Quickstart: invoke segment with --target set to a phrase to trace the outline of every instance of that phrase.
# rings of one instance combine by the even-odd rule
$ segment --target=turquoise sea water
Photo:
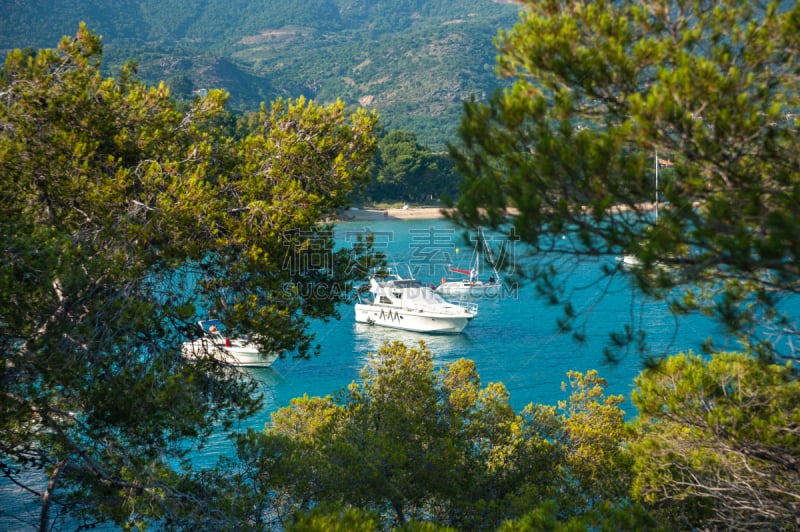
[[[556,321],[562,309],[548,305],[535,295],[534,287],[524,282],[515,287],[507,286],[495,297],[475,299],[479,304],[479,314],[460,335],[428,335],[354,323],[352,306],[342,306],[340,320],[312,324],[322,351],[310,360],[281,359],[264,374],[274,406],[285,406],[290,398],[303,394],[324,395],[344,386],[357,377],[358,370],[364,365],[367,353],[376,351],[384,341],[401,340],[410,344],[423,340],[435,355],[437,362],[446,363],[464,357],[474,360],[484,383],[502,381],[510,391],[512,404],[518,409],[530,402],[553,403],[563,397],[560,386],[568,370],[585,371],[596,368],[609,382],[609,393],[629,394],[633,378],[641,369],[641,359],[636,352],[623,353],[620,362],[606,363],[602,353],[610,331],[619,329],[633,317],[646,329],[653,353],[662,354],[697,348],[715,330],[707,320],[695,317],[676,322],[661,303],[644,301],[632,291],[627,279],[619,275],[611,285],[591,285],[598,276],[603,262],[591,261],[573,271],[570,282],[576,289],[572,298],[576,310],[587,318],[586,343],[582,344],[557,332]],[[463,243],[461,232],[443,220],[415,220],[411,221],[350,222],[337,225],[337,240],[345,246],[353,233],[372,231],[380,245],[380,238],[391,238],[384,245],[388,260],[403,276],[410,268],[422,282],[438,284],[449,262],[462,261],[467,264],[472,253]],[[523,267],[529,260],[522,245],[517,244],[512,257],[506,260]],[[636,308],[631,310],[632,296]]]
[[[423,339],[434,354],[437,365],[463,358],[473,359],[483,383],[502,382],[510,393],[512,406],[518,411],[530,402],[552,404],[567,397],[561,389],[567,371],[597,369],[608,382],[607,394],[623,394],[627,400],[624,406],[631,417],[636,414],[629,400],[634,378],[641,370],[642,360],[636,352],[624,353],[619,362],[607,364],[602,353],[610,331],[618,330],[634,316],[646,331],[653,353],[662,355],[698,348],[701,342],[716,331],[709,322],[696,317],[676,321],[667,313],[663,304],[643,301],[635,295],[624,276],[617,276],[611,284],[595,284],[603,261],[584,261],[573,270],[567,288],[572,294],[573,306],[587,319],[586,342],[581,344],[556,331],[556,319],[561,313],[560,308],[548,306],[535,296],[533,286],[505,287],[497,297],[478,299],[479,313],[461,335],[426,335],[355,323],[352,305],[341,306],[341,320],[312,323],[321,351],[311,359],[280,358],[270,369],[247,369],[260,383],[265,399],[264,410],[238,427],[262,429],[275,409],[289,405],[291,399],[302,395],[321,396],[332,394],[357,379],[369,353],[377,351],[385,341],[401,340],[410,345]],[[444,220],[376,221],[339,223],[334,231],[338,246],[348,247],[370,231],[375,237],[376,247],[387,255],[388,261],[403,275],[410,268],[421,281],[437,284],[449,265],[467,267],[473,254],[460,232]],[[231,453],[231,445],[221,432],[194,458],[198,466],[213,466],[220,456]],[[26,509],[19,489],[0,481],[0,501],[6,510],[16,506],[22,514]],[[522,245],[507,246],[505,264],[523,266],[530,261]],[[0,530],[16,530],[19,523],[10,513],[0,512]],[[496,250],[504,239],[490,236],[490,243]],[[327,257],[320,257],[319,265],[324,265]]]
[[[506,286],[497,297],[478,299],[479,314],[460,335],[429,335],[355,323],[352,305],[341,306],[341,319],[312,325],[320,347],[319,355],[309,359],[280,359],[269,369],[248,369],[261,383],[265,398],[265,409],[239,428],[262,428],[273,411],[289,404],[291,399],[302,395],[321,396],[332,394],[357,379],[369,353],[377,351],[385,341],[401,340],[410,345],[423,340],[435,356],[436,364],[445,364],[463,357],[475,361],[483,385],[501,381],[509,391],[512,405],[517,412],[529,403],[555,404],[567,396],[560,388],[568,370],[586,371],[596,368],[608,382],[607,394],[624,394],[626,401],[624,406],[630,417],[636,414],[629,400],[634,378],[642,369],[642,360],[636,351],[624,352],[618,362],[608,363],[602,353],[611,332],[634,319],[647,331],[647,341],[654,354],[661,355],[699,349],[701,342],[715,332],[714,326],[704,318],[692,317],[675,321],[662,303],[642,301],[624,276],[617,276],[611,284],[596,284],[603,261],[596,260],[583,263],[570,274],[573,306],[587,319],[586,343],[577,343],[571,336],[557,333],[556,320],[562,311],[537,299],[533,286],[524,283],[515,288]],[[337,224],[335,235],[339,246],[352,245],[358,235],[373,232],[378,247],[400,274],[406,275],[410,269],[423,282],[437,284],[450,263],[466,266],[473,255],[461,232],[444,220],[382,220],[377,222],[349,222]],[[228,445],[221,437],[207,447],[197,461],[211,465],[221,453],[228,453]],[[531,260],[520,243],[506,255],[506,264],[524,265]],[[612,257],[603,260],[611,264],[616,260]],[[495,248],[502,242],[497,236]]]

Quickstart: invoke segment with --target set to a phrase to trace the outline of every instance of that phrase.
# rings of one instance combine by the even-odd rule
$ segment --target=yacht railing
[[[470,302],[463,300],[452,302],[451,303],[465,309],[466,310],[471,313],[477,315],[478,309],[478,304],[474,302]]]

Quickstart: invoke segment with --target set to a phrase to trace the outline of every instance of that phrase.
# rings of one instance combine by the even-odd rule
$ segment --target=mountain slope
[[[255,109],[261,101],[303,95],[324,103],[339,99],[379,111],[386,128],[415,130],[421,142],[439,150],[454,134],[463,100],[473,95],[481,98],[499,86],[494,71],[495,50],[492,41],[499,28],[508,28],[517,21],[519,8],[515,4],[481,0],[296,0],[290,3],[274,0],[144,0],[125,2],[110,0],[43,0],[35,3],[22,0],[0,0],[0,49],[54,47],[61,36],[74,34],[81,20],[104,39],[105,51],[104,66],[112,73],[126,61],[137,60],[142,78],[150,82],[167,81],[178,98],[192,98],[192,91],[204,87],[223,87],[231,93],[232,108]]]

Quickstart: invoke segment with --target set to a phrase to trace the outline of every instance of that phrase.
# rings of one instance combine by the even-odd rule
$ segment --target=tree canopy
[[[375,200],[400,200],[424,202],[454,195],[458,185],[458,178],[453,169],[452,164],[446,154],[435,154],[420,145],[415,134],[409,131],[393,130],[380,139],[375,163],[373,180],[365,192]]]
[[[633,485],[634,495],[647,503],[680,528],[732,529],[736,528],[786,530],[796,528],[800,511],[800,474],[797,467],[800,454],[800,382],[793,376],[790,366],[762,363],[742,353],[722,353],[707,360],[690,353],[672,357],[655,368],[644,371],[636,380],[633,401],[640,413],[637,442],[631,447],[636,456],[636,479]]]
[[[682,530],[746,528],[780,530],[796,528],[799,482],[796,465],[800,455],[800,386],[789,365],[772,364],[743,353],[723,353],[704,358],[687,352],[660,361],[636,377],[632,397],[640,415],[625,422],[621,396],[605,395],[606,382],[596,371],[568,372],[562,387],[567,397],[556,405],[529,404],[516,414],[508,405],[509,394],[501,383],[482,384],[475,364],[466,358],[438,366],[424,344],[412,348],[395,341],[371,355],[358,380],[332,396],[298,398],[274,413],[264,432],[251,431],[239,438],[240,469],[253,487],[251,496],[241,497],[253,523],[285,525],[289,530],[368,529],[483,530]]]
[[[744,344],[765,354],[796,357],[790,341],[797,336],[796,316],[786,315],[780,303],[800,292],[797,267],[800,250],[800,154],[798,150],[800,4],[769,2],[655,0],[626,2],[545,0],[527,1],[519,24],[498,36],[499,75],[515,80],[513,86],[483,103],[466,104],[458,143],[450,148],[464,181],[458,205],[460,221],[472,225],[512,225],[516,235],[534,247],[533,277],[552,300],[564,302],[559,275],[572,271],[567,262],[583,256],[635,256],[630,272],[646,294],[666,299],[675,313],[699,311],[714,317]],[[564,327],[575,326],[573,308],[566,302]],[[605,268],[599,275],[617,275],[624,269],[622,263]],[[623,340],[631,341],[639,337],[630,330]],[[660,166],[660,179],[656,190],[655,171]]]
[[[263,109],[241,137],[228,135],[231,118],[224,109],[227,94],[213,90],[182,111],[164,86],[148,87],[136,79],[134,65],[127,66],[116,79],[100,76],[101,40],[82,24],[74,38],[63,38],[57,50],[9,53],[0,77],[0,186],[4,189],[0,225],[4,261],[0,265],[0,387],[0,469],[8,480],[22,486],[40,506],[38,521],[43,530],[64,513],[86,525],[105,520],[130,527],[141,521],[224,529],[231,517],[203,499],[212,495],[213,475],[193,472],[185,458],[214,430],[224,429],[261,407],[254,383],[243,373],[211,356],[189,363],[181,356],[181,342],[189,338],[194,320],[213,314],[223,319],[234,331],[251,334],[264,351],[308,353],[312,340],[305,326],[308,317],[333,317],[336,303],[347,297],[350,282],[365,273],[361,246],[334,251],[331,227],[318,223],[322,216],[347,204],[349,194],[366,183],[375,147],[376,116],[359,110],[347,114],[341,102],[322,107],[304,99],[277,101]],[[305,297],[322,284],[330,297]],[[39,483],[35,471],[42,471],[47,481]]]
[[[564,329],[575,328],[577,317],[562,288],[576,261],[589,257],[604,257],[598,276],[630,275],[633,290],[668,301],[672,313],[701,312],[714,318],[741,342],[743,353],[718,353],[706,358],[687,353],[651,363],[637,380],[633,400],[640,413],[625,445],[634,478],[630,495],[669,529],[739,528],[792,529],[798,526],[798,444],[797,317],[800,184],[800,155],[798,151],[800,4],[788,2],[689,1],[685,0],[625,1],[527,1],[520,23],[498,37],[500,75],[514,80],[513,86],[483,103],[466,104],[458,143],[450,147],[457,169],[464,177],[456,218],[464,224],[507,228],[533,247],[531,275],[542,293],[565,307]],[[554,513],[543,506],[519,523],[542,527]],[[613,340],[620,346],[643,338],[631,325]],[[627,261],[608,261],[608,257],[632,257]]]
[[[360,380],[334,396],[294,398],[290,406],[276,411],[264,433],[252,432],[240,441],[240,455],[259,494],[254,521],[267,515],[281,523],[292,523],[298,511],[313,512],[299,515],[304,523],[347,522],[353,508],[363,512],[362,519],[381,519],[383,529],[425,522],[461,530],[495,529],[506,519],[520,518],[543,506],[555,504],[562,518],[588,519],[601,506],[627,508],[630,464],[621,451],[624,439],[622,397],[604,395],[605,381],[594,372],[569,374],[568,399],[558,406],[530,405],[518,414],[509,406],[509,394],[501,382],[482,385],[474,363],[464,358],[436,370],[432,354],[423,343],[414,348],[398,342],[383,345],[362,370]],[[650,522],[645,513],[632,518],[641,524]]]

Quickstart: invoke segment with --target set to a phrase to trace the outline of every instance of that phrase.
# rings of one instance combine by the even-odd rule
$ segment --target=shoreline
[[[387,220],[405,220],[422,219],[429,220],[445,218],[445,211],[452,211],[443,207],[427,206],[409,207],[383,209],[354,207],[343,211],[337,216],[331,218],[332,221],[364,221]]]
[[[395,208],[381,209],[369,207],[352,207],[343,211],[339,215],[329,217],[328,221],[334,222],[392,220],[426,220],[445,219],[447,213],[454,213],[456,209],[437,206],[409,206]],[[506,213],[512,217],[517,214],[516,209],[509,208]]]
[[[393,220],[427,220],[444,219],[447,213],[453,213],[455,209],[438,206],[411,206],[382,209],[367,207],[351,207],[334,216],[330,216],[326,221],[334,222]],[[636,206],[637,210],[651,211],[657,208],[656,202],[644,202]],[[610,208],[609,212],[614,213],[629,212],[635,208],[624,205],[618,205]],[[508,208],[507,213],[510,217],[519,214],[515,208]]]

